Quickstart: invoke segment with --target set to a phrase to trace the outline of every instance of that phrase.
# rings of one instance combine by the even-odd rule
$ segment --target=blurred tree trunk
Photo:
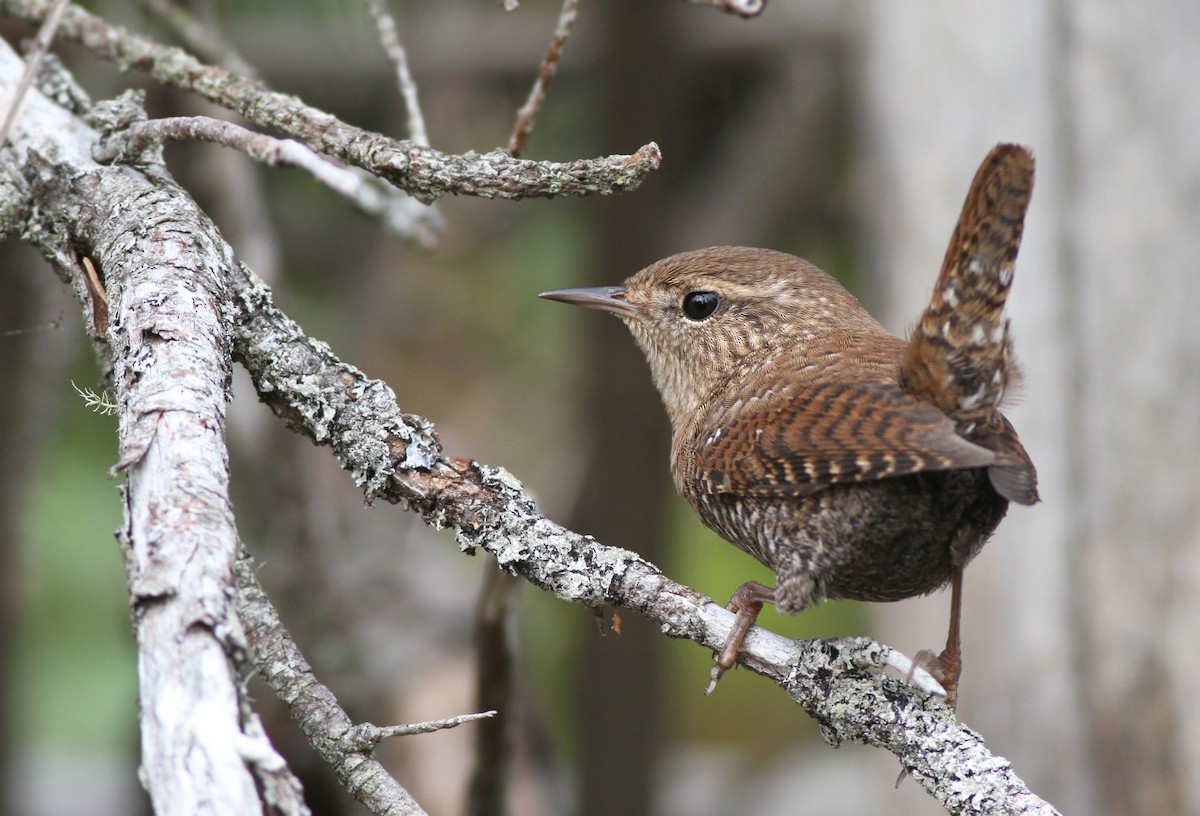
[[[918,314],[932,284],[963,196],[977,163],[997,140],[1017,140],[1033,147],[1039,162],[1037,184],[1010,305],[1018,349],[1027,376],[1022,404],[1009,412],[1039,468],[1044,503],[1030,510],[1016,508],[967,574],[962,718],[981,729],[1028,783],[1065,812],[1112,814],[1200,814],[1200,718],[1186,691],[1200,670],[1194,627],[1200,616],[1200,511],[1196,458],[1200,451],[1200,330],[1193,314],[1200,299],[1199,255],[1200,99],[1184,78],[1200,74],[1200,54],[1194,46],[1200,8],[1183,0],[1156,0],[1132,13],[1126,5],[1073,1],[1050,4],[871,4],[867,17],[866,132],[873,267],[891,330],[900,332]],[[941,596],[888,609],[881,636],[908,651],[940,644],[948,600]]]
[[[654,562],[662,562],[668,523],[670,483],[668,455],[670,432],[642,356],[619,321],[607,318],[586,321],[586,410],[583,416],[590,444],[587,472],[569,526],[635,551]],[[632,615],[623,616],[621,636],[597,637],[597,625],[589,619],[580,635],[584,645],[578,671],[580,814],[587,816],[638,816],[655,812],[654,794],[666,727],[662,699],[662,641],[655,627]],[[633,134],[658,138],[672,127],[671,74],[676,66],[670,55],[671,33],[665,27],[662,3],[617,3],[603,6],[605,80],[602,131],[605,144],[619,144]],[[594,247],[584,283],[615,284],[664,253],[662,211],[668,210],[665,180],[655,178],[634,196],[593,202]]]
[[[5,385],[0,391],[0,488],[0,575],[4,583],[0,588],[0,811],[16,810],[17,803],[12,790],[17,776],[12,762],[14,755],[14,670],[16,666],[14,634],[19,630],[20,597],[22,593],[20,510],[26,495],[24,488],[30,481],[32,451],[27,443],[29,430],[22,414],[29,401],[21,385],[31,382],[33,334],[15,333],[5,336],[0,350],[0,379]],[[0,298],[0,332],[32,328],[30,319],[38,312],[29,278],[25,274],[6,275],[4,297]],[[4,255],[10,259],[15,253],[8,250]]]

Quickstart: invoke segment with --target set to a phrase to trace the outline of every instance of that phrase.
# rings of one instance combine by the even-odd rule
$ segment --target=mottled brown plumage
[[[811,264],[789,255],[764,249],[716,247],[676,255],[649,266],[618,287],[546,292],[543,297],[614,312],[627,324],[645,354],[673,425],[672,470],[676,486],[709,527],[774,570],[778,585],[772,590],[751,581],[730,601],[740,620],[714,671],[714,682],[736,659],[737,649],[763,602],[775,602],[783,612],[796,613],[821,597],[890,602],[953,585],[951,633],[941,657],[923,659],[954,695],[958,673],[958,612],[962,570],[1002,519],[1010,500],[1029,505],[1037,500],[1035,469],[998,405],[1018,374],[1003,313],[1033,182],[1033,157],[1022,147],[1000,144],[983,162],[970,189],[931,301],[907,342],[887,333],[840,284]]]

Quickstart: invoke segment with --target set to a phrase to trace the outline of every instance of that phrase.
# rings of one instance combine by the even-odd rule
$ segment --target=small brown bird
[[[998,145],[985,159],[972,183],[927,309],[906,342],[888,333],[840,284],[812,264],[790,255],[764,249],[716,247],[675,255],[643,269],[620,286],[546,291],[540,297],[612,312],[625,322],[645,354],[673,426],[672,473],[678,490],[711,529],[776,572],[775,589],[751,581],[739,587],[728,607],[739,615],[736,625],[713,670],[713,684],[735,663],[741,641],[766,601],[793,615],[820,598],[895,601],[952,586],[950,632],[942,654],[921,653],[917,659],[941,681],[953,707],[961,668],[959,624],[963,570],[999,523],[1011,501],[1027,505],[1038,501],[1034,466],[998,405],[1018,376],[1003,308],[1011,283],[1033,182],[1034,158],[1020,145]]]

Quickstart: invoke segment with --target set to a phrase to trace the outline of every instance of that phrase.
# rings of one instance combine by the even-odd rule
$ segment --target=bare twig
[[[0,331],[0,337],[14,337],[46,331],[56,331],[62,328],[62,314],[60,313],[59,318],[50,322],[26,328],[11,329]]]
[[[411,796],[372,755],[373,743],[362,742],[358,747],[350,747],[342,741],[356,729],[331,690],[318,680],[300,650],[282,624],[277,611],[259,584],[248,555],[242,550],[235,566],[237,608],[245,629],[259,673],[289,710],[291,716],[323,759],[333,768],[343,786],[374,813],[401,814],[421,816],[425,813]]]
[[[494,709],[483,712],[459,715],[447,718],[416,723],[381,727],[366,723],[354,726],[341,738],[341,746],[348,752],[364,752],[374,749],[382,740],[403,736],[419,735],[454,728],[465,723],[493,718],[497,713]]]
[[[327,113],[303,104],[295,97],[267,90],[258,82],[217,67],[202,64],[187,53],[109,23],[69,3],[60,28],[60,36],[80,42],[92,52],[123,67],[144,70],[160,82],[197,93],[212,102],[235,111],[249,120],[301,141],[319,153],[362,168],[427,203],[447,194],[513,199],[565,195],[608,194],[636,189],[647,175],[661,164],[659,146],[650,142],[631,155],[619,155],[562,163],[515,159],[502,150],[452,155],[407,141],[399,141],[349,125]],[[48,0],[0,0],[0,12],[23,19],[40,19]]]
[[[538,75],[526,103],[519,111],[512,135],[508,146],[508,153],[514,157],[520,157],[524,152],[526,141],[531,133],[549,87],[555,77],[563,48],[570,36],[573,24],[578,12],[579,0],[564,0],[554,35],[541,63]]]
[[[380,39],[385,51],[396,67],[398,86],[405,104],[409,137],[415,143],[426,146],[430,144],[423,115],[420,107],[417,88],[408,66],[407,55],[400,41],[395,20],[388,10],[386,0],[365,0],[376,24]]]
[[[136,163],[142,153],[167,143],[187,140],[211,142],[238,150],[255,160],[272,167],[294,167],[310,173],[316,180],[349,199],[362,210],[372,215],[387,214],[387,207],[396,205],[365,177],[346,168],[336,165],[295,140],[277,138],[254,132],[234,123],[207,117],[177,117],[134,122],[126,129],[106,137],[94,153],[96,160],[104,162],[123,161]]]
[[[756,17],[762,13],[767,4],[767,0],[686,0],[695,4],[712,6],[730,14],[746,18]]]
[[[359,210],[370,216],[379,218],[388,230],[401,237],[412,238],[426,246],[432,245],[443,225],[437,212],[383,185],[364,172],[338,165],[319,155],[303,144],[294,140],[283,140],[251,131],[237,124],[208,117],[176,117],[156,120],[141,120],[123,123],[124,128],[106,136],[95,152],[97,160],[107,162],[120,161],[137,163],[145,152],[170,142],[188,140],[212,142],[238,150],[253,159],[273,167],[293,167],[307,171],[318,181],[350,200]]]
[[[417,86],[408,66],[407,54],[400,41],[395,20],[388,10],[386,0],[365,0],[375,22],[383,48],[396,67],[398,87],[405,104],[407,125],[410,140],[417,145],[430,146],[424,118],[420,105]],[[432,247],[436,242],[436,236],[445,228],[441,213],[432,202],[423,203],[390,188],[378,188],[378,206],[386,213],[391,223],[404,225],[406,231],[400,234],[414,238],[424,247]]]
[[[43,59],[53,40],[67,6],[67,0],[55,0],[49,8],[33,45],[26,59],[24,71],[6,108],[0,126],[0,147],[5,143],[22,101],[39,70]]]

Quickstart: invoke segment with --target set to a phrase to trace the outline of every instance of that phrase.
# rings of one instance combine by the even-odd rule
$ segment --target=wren
[[[741,642],[765,601],[795,615],[820,598],[883,602],[900,600],[952,586],[950,632],[942,654],[920,653],[917,660],[941,681],[953,708],[961,669],[959,626],[963,572],[1014,502],[1028,506],[1038,501],[1035,468],[999,405],[1019,376],[1004,312],[1033,184],[1034,160],[1022,146],[1000,144],[985,158],[970,188],[928,306],[906,341],[887,332],[839,282],[803,259],[767,249],[715,247],[674,255],[643,269],[618,286],[542,292],[541,297],[613,313],[626,324],[643,351],[673,427],[671,469],[676,487],[709,528],[775,571],[774,589],[752,581],[742,585],[729,603],[737,622],[711,673],[713,685],[736,661]]]

